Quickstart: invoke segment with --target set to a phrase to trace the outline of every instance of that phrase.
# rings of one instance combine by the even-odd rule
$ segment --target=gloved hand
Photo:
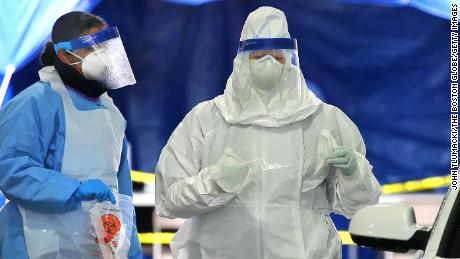
[[[335,146],[334,149],[333,153],[331,154],[327,157],[327,161],[330,165],[341,169],[342,173],[347,176],[351,176],[355,171],[357,165],[357,161],[356,157],[354,153],[350,148],[343,146]]]
[[[210,176],[216,183],[224,192],[237,194],[241,193],[244,183],[248,173],[249,169],[248,163],[244,161],[235,154],[233,152],[231,149],[226,149],[218,160],[214,166],[215,170],[212,170]]]
[[[114,195],[109,187],[101,181],[96,179],[89,179],[89,180],[82,182],[77,190],[73,194],[74,199],[79,202],[84,201],[88,201],[97,199],[100,202],[107,200],[110,200],[113,204],[117,203]]]

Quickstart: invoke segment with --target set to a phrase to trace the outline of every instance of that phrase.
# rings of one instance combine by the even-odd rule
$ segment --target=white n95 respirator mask
[[[71,65],[82,64],[82,71],[85,78],[89,80],[94,80],[102,82],[107,78],[108,74],[108,66],[101,56],[101,54],[95,51],[90,53],[86,57],[82,58],[72,52],[68,51],[70,53],[81,60],[81,61],[76,62],[68,64]]]
[[[277,85],[280,80],[283,73],[284,67],[285,65],[279,62],[271,55],[266,55],[261,58],[252,60],[249,61],[251,76],[257,87],[261,89],[266,91],[271,90]]]

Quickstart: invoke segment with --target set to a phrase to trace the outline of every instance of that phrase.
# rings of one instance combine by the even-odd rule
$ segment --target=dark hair
[[[100,17],[87,13],[79,11],[75,11],[65,14],[57,19],[52,29],[51,41],[47,42],[43,51],[40,56],[40,60],[43,64],[48,66],[53,64],[56,54],[54,48],[55,43],[67,41],[86,35],[89,30],[93,27],[102,27],[102,28],[107,26],[106,22]]]

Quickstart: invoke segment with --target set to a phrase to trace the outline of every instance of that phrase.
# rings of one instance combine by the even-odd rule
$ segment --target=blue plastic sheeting
[[[13,88],[11,84],[12,83],[10,83],[5,95],[5,96],[1,105],[6,104],[12,97],[13,99]]]
[[[409,6],[413,7],[430,14],[445,18],[446,19],[450,19],[451,11],[451,2],[459,2],[459,0],[452,0],[454,1],[448,0],[338,0],[343,3],[366,4],[375,4],[379,5],[400,6]]]
[[[63,14],[75,10],[92,10],[101,0],[69,0],[64,3],[58,0],[30,0],[26,1],[8,0],[1,0],[0,6],[0,74],[4,74],[7,65],[11,64],[15,66],[17,70],[34,58],[42,48],[42,43],[49,37],[52,26],[57,18]]]
[[[213,2],[218,1],[222,1],[220,0],[164,0],[164,1],[172,3],[182,4],[187,5],[199,5]]]
[[[291,35],[298,38],[300,65],[307,79],[315,84],[315,91],[321,93],[323,99],[345,111],[359,127],[367,146],[368,158],[374,166],[375,175],[383,184],[421,178],[449,174],[449,118],[450,24],[447,20],[407,7],[344,4],[333,1],[225,1],[197,6],[188,6],[148,0],[130,1],[107,0],[93,11],[118,27],[138,82],[136,86],[123,88],[111,94],[128,120],[128,136],[133,148],[132,166],[136,170],[153,171],[161,150],[173,130],[189,110],[198,103],[222,93],[227,79],[232,69],[232,62],[237,50],[241,29],[248,13],[262,5],[272,5],[281,9],[286,13],[290,27]],[[35,62],[13,76],[13,83],[16,87],[15,93],[37,79],[36,71],[40,65]]]
[[[0,210],[2,208],[5,203],[5,198],[1,192],[0,193]]]
[[[3,100],[0,100],[0,108],[7,103],[10,99],[14,97],[13,91],[14,91],[13,87],[12,86],[11,82],[10,82],[7,89],[6,90],[5,96],[4,96]],[[2,84],[4,77],[1,73],[0,76],[0,85]]]
[[[401,6],[408,6],[413,7],[430,14],[445,18],[446,19],[450,19],[450,11],[451,2],[459,2],[459,0],[435,0],[437,1],[431,0],[340,0],[338,1],[343,3],[360,4],[373,4],[378,5]],[[165,0],[163,1],[174,3],[189,5],[198,5],[216,1],[220,0]]]

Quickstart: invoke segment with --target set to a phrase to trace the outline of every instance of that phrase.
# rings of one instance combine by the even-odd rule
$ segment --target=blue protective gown
[[[23,232],[22,219],[17,204],[32,210],[41,212],[62,213],[76,209],[80,205],[71,199],[72,194],[76,191],[80,183],[77,179],[60,174],[64,154],[65,132],[66,127],[63,103],[60,95],[53,90],[48,82],[39,81],[26,89],[14,98],[4,107],[0,111],[0,189],[9,201],[0,211],[0,258],[7,259],[12,258],[17,259],[28,258]],[[127,142],[125,137],[124,139],[121,162],[117,176],[120,194],[132,196],[132,185],[129,165],[127,158]],[[90,99],[85,97],[71,88],[67,88],[73,103],[78,110],[84,110],[105,109],[104,105],[97,99]],[[129,258],[142,258],[142,251],[137,234],[137,229],[134,221]]]

